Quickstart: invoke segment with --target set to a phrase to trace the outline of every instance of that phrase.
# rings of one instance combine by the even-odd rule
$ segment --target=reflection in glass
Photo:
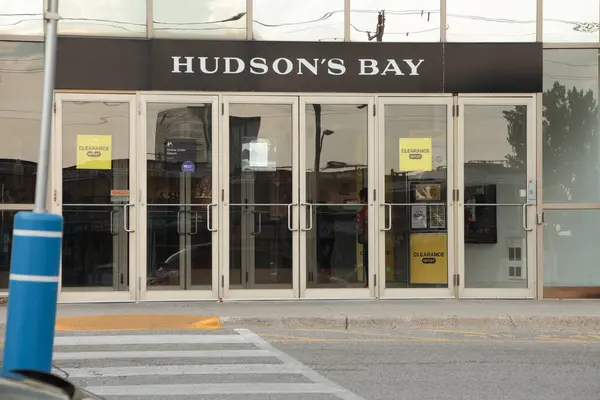
[[[368,282],[366,270],[368,266],[368,244],[366,232],[368,232],[368,216],[366,212],[368,180],[368,107],[364,104],[307,104],[305,109],[306,121],[305,141],[306,189],[307,202],[313,206],[306,211],[313,214],[307,216],[308,226],[312,220],[312,227],[306,232],[307,270],[307,287],[330,287],[334,288],[355,287],[366,287]]]
[[[447,0],[447,40],[454,42],[536,42],[536,26],[537,4],[536,0],[473,1],[457,0]]]
[[[440,42],[440,0],[351,0],[350,23],[351,41],[411,42]],[[384,22],[378,30],[379,21],[378,16],[383,9]]]
[[[527,107],[522,105],[513,106],[493,105],[465,105],[464,110],[464,196],[465,288],[527,288],[526,233],[523,227],[523,206],[527,200]]]
[[[596,0],[576,0],[567,2],[562,0],[544,0],[543,7],[543,42],[550,42],[574,43],[579,42],[598,42],[600,39],[599,29],[600,15],[600,3]]]
[[[386,218],[387,230],[385,236],[385,271],[387,288],[425,288],[448,287],[448,268],[449,260],[447,256],[448,241],[447,180],[447,105],[406,105],[386,105],[384,110],[385,126],[384,168],[385,174],[385,203],[391,204],[391,221]],[[411,164],[411,160],[401,156],[400,147],[407,149],[425,148],[431,150],[431,160],[426,164]],[[435,263],[425,263],[432,255],[435,259]]]
[[[598,121],[598,91],[600,82],[598,76],[598,49],[553,49],[544,51],[543,134],[543,194],[545,203],[591,203],[600,202],[600,181],[599,177],[600,153],[600,143]]]
[[[131,212],[125,205],[129,200],[129,143],[130,111],[128,102],[97,102],[76,101],[62,103],[63,110],[62,143],[62,172],[64,232],[63,242],[62,271],[63,288],[98,287],[102,289],[127,290],[128,262],[128,234],[125,229],[125,212]],[[96,150],[85,149],[86,145],[96,148]]]
[[[43,66],[44,62],[43,43],[11,42],[0,42],[0,124],[3,142],[0,148],[0,204],[34,204],[35,176],[37,165],[43,79]]]
[[[14,217],[18,211],[10,210],[0,210],[0,291],[4,291],[8,290],[11,257],[13,234],[13,229]]]
[[[254,0],[253,40],[318,41],[344,41],[344,0],[329,0],[325,1],[319,0],[289,1],[273,0]]]
[[[21,0],[17,1],[4,1],[0,2],[0,34],[15,35],[42,35],[44,30],[43,25],[43,18],[44,0]]]
[[[64,35],[116,36],[127,37],[146,37],[146,0],[104,0],[84,1],[76,0],[59,0],[59,12],[61,19],[58,25],[58,33]]]
[[[234,288],[292,288],[292,233],[288,228],[288,206],[292,201],[292,137],[293,125],[291,105],[265,104],[231,104],[229,119],[229,155],[230,219],[229,224],[230,284]]]
[[[208,214],[212,200],[212,104],[176,105],[165,103],[147,103],[147,286],[148,290],[163,289],[210,289],[212,282],[212,234],[209,228]]]
[[[597,266],[598,240],[600,233],[600,210],[544,210],[544,228],[543,235],[544,251],[543,260],[544,298],[600,298],[600,270]]]
[[[66,289],[76,288],[113,290],[124,291],[128,290],[128,247],[127,235],[123,232],[125,207],[108,205],[104,206],[72,206],[64,204],[63,209],[64,228],[63,239],[62,268],[62,286]]]
[[[246,39],[246,0],[153,0],[153,25],[155,37],[164,38],[190,38],[213,39],[229,39],[242,40]]]

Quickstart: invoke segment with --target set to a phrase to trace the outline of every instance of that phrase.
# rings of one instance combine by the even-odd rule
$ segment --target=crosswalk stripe
[[[144,385],[102,386],[88,387],[86,390],[101,396],[157,396],[212,395],[253,394],[332,394],[339,391],[337,388],[322,384],[315,383],[223,383],[221,384],[178,384]]]
[[[246,329],[235,329],[236,334],[210,335],[199,334],[125,335],[56,336],[55,341],[56,348],[54,360],[64,373],[68,374],[69,379],[83,379],[93,386],[84,387],[89,391],[108,398],[125,396],[142,398],[146,396],[159,397],[184,396],[191,399],[201,395],[214,395],[283,394],[331,394],[343,400],[366,400],[356,394],[334,383],[289,355],[279,350],[254,333]],[[167,377],[202,375],[226,375],[237,374],[243,375],[260,374],[278,383],[243,381],[242,377],[235,383],[173,383],[175,378]],[[247,349],[228,349],[225,345],[209,350],[133,350],[127,345],[146,345],[151,349],[160,348],[161,344],[176,344],[188,348],[195,344],[247,344]],[[223,363],[194,365],[190,362],[198,358],[231,359]],[[284,383],[279,375],[294,375],[308,379],[309,383]],[[235,363],[234,358],[271,358],[270,363]],[[103,366],[82,368],[81,364],[90,360],[103,361]],[[110,367],[110,360],[128,360],[134,365],[127,365]],[[180,365],[162,365],[160,359],[180,359]],[[70,346],[88,346],[92,351],[75,351]],[[95,346],[110,346],[111,351],[93,350]],[[134,384],[127,385],[123,378],[137,378]],[[103,386],[94,386],[99,377],[103,382]],[[187,382],[193,382],[201,378],[187,378]],[[142,379],[154,384],[139,384]],[[161,377],[169,383],[159,384]],[[112,381],[121,384],[111,386]]]
[[[145,344],[229,344],[248,343],[245,339],[239,335],[120,335],[106,336],[60,336],[56,337],[54,342],[55,346],[96,345],[116,345]]]
[[[174,365],[152,366],[126,367],[77,368],[62,368],[62,370],[68,374],[70,378],[86,378],[109,377],[136,376],[145,376],[162,375],[166,376],[220,374],[300,374],[303,370],[296,366],[292,366],[281,364],[205,364],[203,365]]]
[[[275,357],[267,350],[185,350],[183,351],[102,351],[80,352],[59,352],[54,354],[54,360],[81,360],[122,359],[179,358],[214,358],[259,357]]]

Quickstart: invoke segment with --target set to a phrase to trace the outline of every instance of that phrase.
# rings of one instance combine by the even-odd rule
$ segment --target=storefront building
[[[60,302],[276,299],[461,298],[600,298],[600,270],[595,265],[596,238],[600,236],[600,143],[598,121],[600,0],[510,0],[484,3],[473,0],[339,0],[294,2],[275,0],[146,0],[98,1],[83,7],[75,0],[61,0],[49,207],[65,219]],[[7,289],[14,213],[33,209],[43,70],[42,0],[26,0],[0,7],[0,291]]]

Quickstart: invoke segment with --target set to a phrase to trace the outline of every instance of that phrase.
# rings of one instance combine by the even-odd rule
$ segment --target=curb
[[[520,316],[501,315],[488,317],[464,317],[460,316],[428,317],[384,317],[380,318],[366,317],[347,317],[343,316],[330,318],[312,317],[277,317],[269,318],[247,317],[222,317],[221,321],[224,327],[233,326],[252,326],[280,328],[289,328],[342,329],[429,329],[454,328],[488,330],[596,330],[600,331],[600,316],[568,316],[564,317],[548,316]]]

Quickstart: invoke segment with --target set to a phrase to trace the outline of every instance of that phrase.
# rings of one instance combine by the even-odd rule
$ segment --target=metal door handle
[[[298,205],[295,203],[291,203],[287,205],[288,213],[288,229],[291,231],[295,231],[292,224],[292,216],[293,212],[292,211],[292,207]]]
[[[177,233],[180,234],[184,234],[184,233],[181,228],[181,214],[185,212],[184,210],[179,210],[177,213]]]
[[[250,212],[254,215],[258,214],[258,231],[255,231],[251,232],[251,235],[259,235],[262,231],[262,214],[259,210],[258,212],[253,210],[253,211]]]
[[[387,231],[391,230],[392,222],[392,205],[388,203],[384,203],[380,205],[383,207],[387,207],[388,213],[388,221],[389,225],[386,225],[385,220],[384,223],[384,227],[380,229],[383,231]]]
[[[309,223],[307,227],[302,229],[304,231],[308,231],[312,230],[313,225],[313,221],[312,204],[310,203],[303,203],[302,206],[308,207],[309,215]]]
[[[129,233],[134,232],[134,229],[131,229],[129,226],[129,207],[132,207],[134,204],[129,203],[124,205],[124,230]]]
[[[118,210],[113,210],[111,211],[110,212],[110,231],[113,236],[118,235],[118,231],[115,231],[114,228],[114,216],[117,211]]]
[[[523,217],[523,229],[526,231],[533,231],[533,228],[529,228],[528,225],[527,207],[534,205],[530,203],[526,203],[522,205]]]
[[[215,204],[207,204],[206,208],[207,212],[207,227],[208,231],[212,232],[216,232],[217,230],[218,229],[214,229],[213,230],[211,221],[212,207],[215,206],[217,205]]]

